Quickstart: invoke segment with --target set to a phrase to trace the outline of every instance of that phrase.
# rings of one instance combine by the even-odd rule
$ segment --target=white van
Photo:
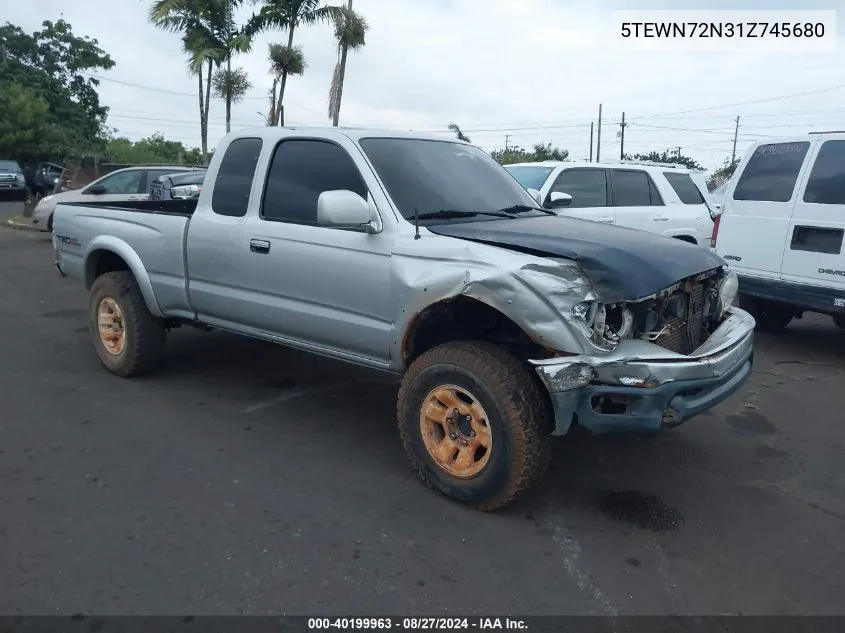
[[[560,214],[642,230],[707,246],[712,233],[714,213],[710,210],[700,188],[691,176],[692,172],[681,165],[627,161],[581,163],[561,161],[548,161],[505,165],[506,170],[545,207]]]
[[[738,274],[740,281],[740,301],[757,319],[758,329],[772,331],[784,329],[793,318],[800,318],[805,311],[830,314],[838,326],[845,328],[845,253],[842,248],[845,229],[845,132],[831,132],[757,142],[743,158],[727,188],[722,213],[716,219],[711,244]]]

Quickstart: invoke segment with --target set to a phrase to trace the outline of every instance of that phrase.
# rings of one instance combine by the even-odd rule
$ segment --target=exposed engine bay
[[[725,310],[733,300],[736,291],[725,293],[725,282],[730,279],[722,269],[714,269],[682,281],[649,297],[633,302],[623,302],[608,304],[597,302],[580,303],[574,310],[576,317],[590,329],[589,337],[594,344],[604,348],[613,348],[620,340],[636,338],[652,342],[671,351],[682,354],[690,354],[705,341],[723,320]]]

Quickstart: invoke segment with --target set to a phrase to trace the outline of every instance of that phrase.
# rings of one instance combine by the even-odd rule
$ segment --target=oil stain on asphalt
[[[616,490],[603,493],[600,499],[601,508],[605,514],[615,519],[658,532],[679,530],[684,522],[684,517],[679,510],[667,504],[655,495],[633,490]]]

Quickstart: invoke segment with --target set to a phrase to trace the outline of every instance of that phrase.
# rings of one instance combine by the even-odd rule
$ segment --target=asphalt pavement
[[[395,384],[381,376],[254,340],[181,328],[168,338],[169,361],[165,372],[143,379],[121,380],[101,368],[86,328],[86,294],[81,285],[56,274],[48,235],[0,228],[0,613],[54,614],[526,614],[845,614],[845,334],[827,318],[809,315],[780,335],[758,335],[755,373],[745,388],[715,410],[653,439],[571,437],[555,441],[552,468],[542,484],[515,507],[487,515],[460,506],[423,487],[405,460],[395,426]]]

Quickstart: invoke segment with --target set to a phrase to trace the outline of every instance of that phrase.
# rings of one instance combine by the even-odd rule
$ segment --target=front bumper
[[[737,391],[750,375],[753,361],[753,334],[755,322],[750,314],[737,308],[730,308],[729,315],[716,330],[694,353],[687,356],[672,352],[647,341],[623,340],[613,352],[599,356],[577,356],[531,361],[550,394],[556,418],[555,435],[566,434],[574,420],[596,434],[615,432],[648,433],[675,426],[711,408]]]

